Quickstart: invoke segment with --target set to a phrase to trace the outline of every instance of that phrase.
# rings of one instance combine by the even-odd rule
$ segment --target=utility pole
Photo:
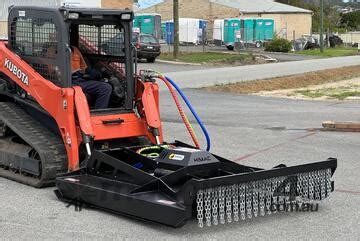
[[[174,53],[174,58],[177,59],[179,52],[179,0],[173,0],[173,10],[174,28],[174,50],[173,55]]]
[[[324,51],[324,40],[323,36],[324,32],[324,0],[320,0],[320,52],[323,53]]]

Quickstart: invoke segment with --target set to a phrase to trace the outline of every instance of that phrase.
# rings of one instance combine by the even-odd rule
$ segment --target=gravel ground
[[[0,178],[0,227],[1,239],[18,239],[27,240],[50,239],[106,239],[141,239],[148,240],[155,239],[166,240],[170,239],[181,240],[187,239],[206,240],[254,239],[267,240],[327,240],[331,239],[352,240],[358,239],[360,232],[359,228],[360,218],[358,208],[360,204],[360,185],[359,138],[358,133],[308,132],[307,128],[319,128],[323,120],[332,120],[343,121],[347,120],[360,121],[359,112],[359,102],[304,101],[220,93],[212,93],[196,90],[186,90],[186,92],[206,124],[213,139],[213,152],[232,159],[241,159],[242,164],[270,168],[281,163],[292,165],[324,160],[331,156],[339,159],[338,168],[334,177],[336,190],[329,201],[323,202],[316,213],[300,213],[280,214],[228,225],[202,229],[197,228],[196,221],[190,222],[182,228],[175,229],[139,221],[97,210],[87,209],[77,212],[57,200],[53,192],[54,188],[35,189]],[[190,142],[167,93],[163,93],[161,100],[162,115],[167,140],[177,139]]]

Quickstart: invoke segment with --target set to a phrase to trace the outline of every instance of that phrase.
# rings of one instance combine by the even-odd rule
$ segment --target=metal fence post
[[[203,52],[205,52],[205,22],[206,21],[202,20],[202,38]]]

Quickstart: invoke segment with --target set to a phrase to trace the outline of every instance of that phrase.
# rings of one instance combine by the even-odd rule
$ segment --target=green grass
[[[308,50],[298,51],[295,53],[299,54],[315,56],[328,57],[336,57],[347,56],[356,55],[358,54],[358,50],[357,48],[343,47],[338,47],[334,48],[326,48],[322,54],[320,51],[320,49]]]
[[[241,62],[254,60],[254,59],[253,55],[247,54],[228,54],[224,53],[206,52],[201,52],[197,53],[180,53],[177,59],[174,59],[173,54],[171,53],[163,53],[160,55],[160,59],[165,60],[171,61],[175,61],[191,63],[219,63],[230,64],[236,62]]]
[[[319,98],[325,96],[341,100],[343,100],[349,97],[360,97],[360,90],[349,87],[341,87],[337,88],[331,88],[316,90],[303,90],[297,91],[295,92],[311,98]]]

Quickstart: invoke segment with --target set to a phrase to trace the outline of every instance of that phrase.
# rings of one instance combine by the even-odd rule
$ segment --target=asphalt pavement
[[[308,131],[307,128],[319,128],[323,120],[360,121],[359,110],[360,102],[314,101],[293,100],[209,92],[187,89],[186,93],[208,128],[212,138],[212,152],[247,165],[270,168],[279,164],[293,165],[326,160],[329,156],[339,158],[338,168],[334,177],[336,190],[330,199],[320,205],[318,212],[277,214],[262,218],[253,219],[248,221],[202,229],[198,228],[195,220],[179,229],[134,220],[127,217],[111,214],[100,210],[84,209],[79,212],[57,200],[53,192],[54,188],[36,189],[0,178],[0,240],[17,239],[21,240],[58,239],[68,240],[73,239],[92,239],[110,240],[114,239],[147,240],[235,240],[239,239],[258,240],[357,240],[360,236],[360,217],[358,208],[360,207],[360,165],[359,158],[360,154],[359,133],[349,133]],[[161,97],[161,107],[166,140],[176,139],[191,143],[189,138],[168,93],[164,92]],[[197,127],[198,136],[202,136]]]
[[[356,56],[342,57],[332,58],[316,59],[278,63],[273,63],[257,65],[252,65],[233,67],[229,67],[205,69],[199,69],[193,70],[189,69],[186,71],[172,71],[165,73],[165,74],[173,79],[183,88],[198,88],[207,86],[211,86],[219,84],[225,84],[246,81],[250,81],[277,77],[304,73],[314,71],[325,70],[327,69],[358,65],[360,64],[360,55]]]

